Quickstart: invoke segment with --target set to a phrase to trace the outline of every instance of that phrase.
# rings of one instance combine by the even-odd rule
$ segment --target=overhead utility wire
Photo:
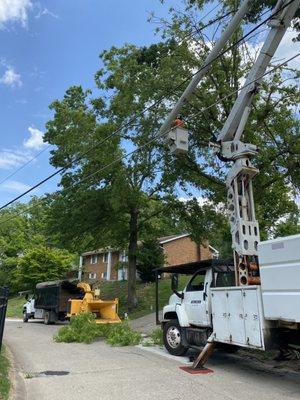
[[[193,115],[195,116],[206,111],[211,108],[217,105],[225,99],[230,97],[246,87],[256,82],[280,68],[286,64],[300,56],[300,53],[297,54],[281,63],[275,66],[254,80],[246,84],[238,89],[233,91],[202,110]],[[96,174],[108,168],[114,164],[122,160],[127,158],[136,152],[141,150],[160,137],[164,136],[169,130],[166,131],[166,132],[159,134],[154,135],[150,140],[143,145],[117,158],[110,163],[93,172],[77,182],[75,184],[73,187],[81,183],[90,178]],[[1,222],[5,223],[19,215],[24,213],[28,210],[23,210],[15,215]]]
[[[21,170],[33,161],[43,153],[51,147],[51,145],[48,145],[48,146],[39,152],[34,156],[28,160],[28,161],[23,164],[18,168],[15,170],[10,174],[0,181],[0,185],[2,184]]]
[[[222,52],[217,55],[211,62],[202,67],[174,88],[173,91],[176,90],[182,86],[194,76],[199,73],[202,69],[206,68],[223,55],[242,42],[254,32],[258,29],[264,24],[274,17],[274,15],[280,12],[295,0],[291,0],[291,1],[283,6],[251,30],[241,38],[228,47]],[[83,157],[91,151],[95,149],[95,146],[82,154],[76,159],[67,164],[66,166],[62,167],[41,181],[36,184],[32,187],[10,201],[0,207],[0,211],[26,195],[35,189],[48,181],[61,172],[62,172],[71,166],[76,162],[80,161]],[[110,138],[114,136],[125,128],[132,125],[139,116],[135,116],[123,126],[121,126],[114,131],[98,144],[97,143],[97,147],[102,144]],[[145,108],[137,115],[142,115],[153,108],[160,103],[165,99],[166,95],[162,96],[151,105]]]
[[[225,18],[229,15],[233,13],[233,11],[224,14],[210,21],[198,29],[188,33],[181,41],[185,41],[188,37],[192,37],[195,33],[199,33],[208,27],[214,24],[215,23],[220,21]],[[43,153],[51,147],[51,145],[48,145],[48,146],[22,165],[10,174],[0,181],[0,185],[16,174],[18,172],[24,168]],[[218,4],[204,16],[203,15],[202,20],[205,18],[219,6],[221,4]],[[114,92],[111,95],[107,97],[107,100],[109,100],[114,96]],[[58,175],[64,169],[60,169],[56,171]],[[96,147],[100,146],[105,142],[101,141]],[[109,135],[108,137],[103,140],[106,141],[112,136]],[[90,151],[89,149],[87,152],[83,154],[83,156],[89,153]],[[160,61],[167,57],[161,57]],[[63,167],[66,169],[69,167]],[[94,150],[95,146],[93,149]]]

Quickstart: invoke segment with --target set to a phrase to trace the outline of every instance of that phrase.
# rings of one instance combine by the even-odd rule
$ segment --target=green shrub
[[[69,343],[71,342],[90,343],[103,335],[99,325],[95,321],[95,316],[91,313],[85,313],[71,318],[69,325],[63,326],[54,337],[55,342],[65,342]]]
[[[84,313],[71,318],[70,324],[62,327],[54,337],[55,342],[65,342],[69,343],[71,342],[90,343],[95,340],[101,338],[105,338],[107,343],[114,346],[126,346],[139,344],[141,340],[141,336],[140,333],[133,331],[126,321],[118,324],[96,324],[95,317],[92,313]]]
[[[155,345],[163,346],[163,333],[162,329],[158,328],[151,333],[150,337]]]
[[[136,345],[140,343],[141,339],[141,335],[140,333],[133,330],[132,329],[126,322],[123,322],[123,323],[115,325],[111,325],[111,328],[109,333],[107,337],[107,343],[113,346],[123,346]]]
[[[151,334],[151,335],[143,340],[142,345],[146,347],[152,346],[154,345],[163,346],[163,334],[161,329],[160,328],[156,328]]]

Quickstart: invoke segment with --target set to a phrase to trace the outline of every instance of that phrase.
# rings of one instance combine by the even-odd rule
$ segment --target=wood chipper
[[[96,315],[96,323],[102,324],[113,323],[120,323],[121,321],[118,315],[118,299],[116,298],[113,300],[100,300],[100,289],[92,290],[88,283],[81,282],[76,285],[80,289],[85,293],[83,299],[70,299],[70,311],[67,316],[69,318],[80,314],[90,312]]]

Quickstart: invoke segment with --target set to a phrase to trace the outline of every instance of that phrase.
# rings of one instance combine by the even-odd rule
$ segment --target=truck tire
[[[163,339],[165,347],[170,354],[177,356],[181,356],[185,354],[188,350],[188,348],[183,346],[182,343],[182,329],[179,324],[177,320],[171,320],[164,324],[163,331]]]
[[[49,325],[51,324],[50,313],[49,311],[45,311],[44,316],[44,323],[45,325]]]
[[[26,311],[23,311],[23,322],[26,323],[27,323],[29,319],[28,315]]]

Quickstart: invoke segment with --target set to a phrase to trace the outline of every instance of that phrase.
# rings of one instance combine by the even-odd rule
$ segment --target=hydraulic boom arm
[[[236,285],[260,284],[259,267],[257,256],[257,247],[259,240],[259,226],[255,216],[252,181],[255,175],[259,173],[258,169],[251,163],[251,159],[257,152],[256,147],[250,144],[244,143],[240,140],[249,116],[254,95],[258,91],[261,80],[287,29],[300,4],[300,0],[279,0],[272,14],[273,18],[269,20],[270,31],[256,61],[253,66],[248,76],[244,87],[241,91],[218,137],[220,144],[220,154],[222,158],[233,161],[234,163],[227,177],[226,185],[228,190],[227,199],[232,238],[232,243],[236,268]]]
[[[259,267],[257,256],[257,247],[259,240],[259,226],[255,216],[252,184],[252,180],[259,172],[251,162],[251,158],[257,154],[256,146],[241,142],[241,138],[250,113],[254,94],[256,93],[266,70],[300,4],[300,0],[278,0],[268,24],[271,29],[257,59],[248,76],[244,87],[241,91],[217,139],[220,145],[219,155],[223,160],[232,161],[233,165],[227,177],[226,183],[228,191],[227,199],[232,238],[232,245],[236,268],[236,285],[260,284]],[[178,101],[160,129],[159,134],[164,134],[172,122],[178,115],[185,101],[189,97],[205,74],[214,60],[221,52],[226,43],[238,26],[247,12],[252,1],[244,0],[236,14],[207,58],[203,66],[194,77]],[[187,152],[187,147],[184,130],[177,128],[169,135],[174,151]]]

